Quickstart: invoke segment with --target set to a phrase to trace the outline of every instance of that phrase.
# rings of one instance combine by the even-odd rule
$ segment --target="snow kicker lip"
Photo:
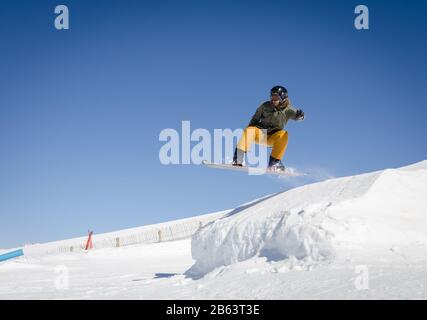
[[[427,220],[421,208],[426,207],[425,184],[427,176],[427,165],[423,163],[413,168],[417,171],[402,169],[387,169],[346,177],[337,178],[299,187],[255,203],[223,219],[217,220],[201,229],[192,236],[192,254],[195,264],[185,273],[191,277],[202,277],[216,268],[231,265],[258,256],[282,260],[292,257],[299,259],[308,259],[316,263],[325,259],[334,258],[335,244],[341,242],[358,245],[390,243],[405,243],[419,241],[427,243],[427,237],[424,232]]]
[[[192,237],[192,252],[196,262],[185,274],[194,279],[199,279],[219,266],[226,266],[246,260],[256,256],[265,257],[270,261],[278,261],[294,257],[299,260],[307,259],[313,262],[326,260],[334,255],[334,250],[330,242],[331,234],[314,223],[310,223],[300,216],[300,212],[280,211],[264,219],[260,218],[255,221],[245,221],[229,226],[223,221],[201,230]],[[207,243],[214,244],[216,253],[211,253]]]

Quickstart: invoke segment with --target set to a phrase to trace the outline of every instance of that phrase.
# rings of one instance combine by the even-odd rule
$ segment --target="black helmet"
[[[288,92],[286,88],[282,86],[274,86],[270,91],[270,95],[277,95],[282,99],[280,100],[285,100],[288,96]]]

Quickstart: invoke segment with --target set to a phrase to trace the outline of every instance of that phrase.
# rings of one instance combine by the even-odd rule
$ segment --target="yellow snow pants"
[[[250,150],[251,144],[255,142],[255,143],[272,147],[271,157],[281,160],[283,157],[287,147],[288,141],[288,132],[284,130],[278,131],[270,135],[263,134],[262,130],[254,126],[250,126],[245,129],[239,142],[237,146],[241,150],[247,152]]]

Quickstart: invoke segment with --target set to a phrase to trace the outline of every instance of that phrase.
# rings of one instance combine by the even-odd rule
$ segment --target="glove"
[[[299,108],[296,112],[296,119],[299,120],[303,120],[304,118],[304,112],[300,109]]]

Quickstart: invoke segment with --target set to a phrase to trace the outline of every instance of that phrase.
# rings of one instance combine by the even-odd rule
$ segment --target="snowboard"
[[[255,175],[259,175],[266,174],[280,176],[295,177],[300,176],[307,175],[306,173],[302,173],[286,168],[285,171],[277,171],[260,168],[244,166],[234,166],[231,164],[222,164],[212,163],[208,161],[204,160],[202,164],[210,168],[218,169],[222,169],[229,170],[245,172],[249,174]]]

